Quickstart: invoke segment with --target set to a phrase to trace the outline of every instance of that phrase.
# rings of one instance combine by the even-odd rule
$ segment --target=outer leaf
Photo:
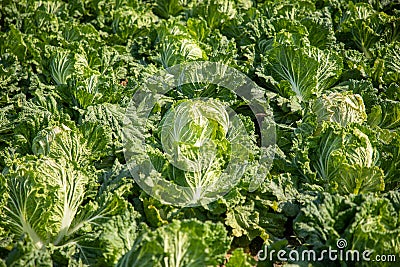
[[[317,82],[318,82],[315,76],[318,69],[318,62],[311,57],[306,55],[302,50],[291,47],[279,46],[271,51],[269,58],[272,70],[272,75],[279,81],[283,80],[288,81],[293,92],[302,100],[307,100],[316,92]]]
[[[338,175],[334,182],[336,185],[336,190],[341,194],[360,194],[370,192],[374,192],[383,191],[385,186],[384,179],[384,175],[383,171],[379,168],[375,166],[370,168],[357,165],[353,165],[343,164],[339,171]]]
[[[228,263],[224,266],[229,267],[234,267],[238,266],[249,267],[255,266],[255,260],[249,255],[245,253],[244,253],[243,249],[236,249],[235,251],[234,249],[232,256],[228,259]]]
[[[214,224],[209,222],[203,223],[196,220],[185,220],[183,221],[173,221],[172,223],[157,229],[155,232],[148,232],[144,234],[132,248],[119,262],[117,266],[142,266],[146,265],[167,267],[172,266],[202,266],[217,265],[222,263],[225,253],[228,248],[230,242],[226,235],[226,231],[221,224]]]
[[[171,16],[175,16],[181,12],[183,8],[181,3],[180,0],[158,0],[154,9],[154,13],[159,16],[163,18],[167,19]]]
[[[317,79],[317,83],[316,85],[318,92],[323,91],[327,89],[333,85],[337,80],[341,73],[343,68],[342,59],[339,54],[333,51],[316,49],[310,48],[309,53],[318,63],[318,68],[315,74]]]
[[[368,121],[370,125],[375,126],[379,126],[385,129],[397,129],[400,125],[400,101],[383,100],[381,104],[376,106],[372,107],[371,112],[368,116]]]
[[[61,51],[55,55],[52,60],[50,64],[50,66],[51,74],[54,80],[58,85],[62,84],[66,84],[69,77],[73,70],[73,63],[69,57],[69,53],[67,52]]]

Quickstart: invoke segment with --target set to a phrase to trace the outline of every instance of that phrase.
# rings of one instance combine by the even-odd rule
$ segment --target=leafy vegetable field
[[[227,266],[400,266],[400,3],[396,1],[296,0],[272,1],[230,0],[163,0],[153,1],[131,0],[79,0],[61,1],[1,0],[0,9],[0,266]],[[143,90],[142,85],[162,71],[193,62],[217,62],[216,74],[227,67],[245,75],[261,89],[261,97],[270,113],[254,114],[245,98],[220,85],[201,82],[186,83],[171,90],[155,100],[147,120],[139,120],[140,108],[148,104],[145,97],[137,108],[129,106],[134,95]],[[189,188],[189,196],[204,194],[196,189],[223,183],[234,174],[240,178],[215,201],[205,201],[197,205],[174,205],[162,200],[161,186],[144,190],[135,177],[136,172],[147,185],[152,185],[149,179],[156,177],[170,184]],[[331,249],[342,251],[370,251],[368,259],[350,260],[340,256],[332,259],[320,253]],[[263,117],[274,127],[273,143],[263,148],[261,139]],[[261,167],[263,153],[274,156],[270,166]],[[126,136],[133,136],[130,157],[126,156]],[[154,172],[145,172],[146,156],[154,166]],[[146,153],[140,155],[137,144],[142,138]],[[126,128],[126,115],[132,120],[132,128]],[[236,114],[232,121],[227,109]],[[134,125],[146,128],[142,133]],[[224,168],[232,172],[224,176]]]

